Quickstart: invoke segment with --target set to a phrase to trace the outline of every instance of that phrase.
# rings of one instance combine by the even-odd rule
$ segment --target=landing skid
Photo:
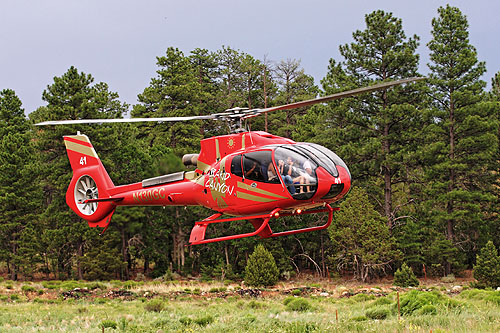
[[[266,214],[219,219],[222,214],[220,213],[215,214],[201,221],[196,222],[192,230],[189,241],[191,245],[196,245],[222,241],[237,239],[246,237],[257,236],[264,238],[276,237],[326,229],[331,223],[333,219],[333,211],[339,211],[338,207],[332,208],[330,205],[326,204],[324,208],[302,211],[297,210],[293,212],[281,212],[281,208],[276,208],[271,213]],[[273,218],[275,219],[284,216],[291,216],[309,214],[321,213],[324,212],[328,212],[328,219],[325,224],[318,226],[280,232],[274,233],[269,225],[270,220]],[[205,239],[206,230],[209,224],[215,223],[239,221],[243,221],[245,220],[250,221],[255,228],[254,232]]]

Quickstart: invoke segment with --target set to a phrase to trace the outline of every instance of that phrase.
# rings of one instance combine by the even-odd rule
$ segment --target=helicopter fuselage
[[[189,206],[200,205],[218,212],[231,215],[244,215],[269,212],[278,207],[284,210],[308,209],[337,201],[347,193],[351,184],[351,177],[346,165],[340,158],[326,148],[314,144],[300,143],[263,132],[248,132],[204,139],[201,143],[201,150],[196,162],[196,169],[148,179],[138,183],[116,187],[109,191],[112,198],[121,198],[114,204],[131,206],[144,205],[167,206]],[[304,164],[311,167],[304,169]]]

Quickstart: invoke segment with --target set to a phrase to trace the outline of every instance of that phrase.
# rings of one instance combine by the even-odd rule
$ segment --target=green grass
[[[286,296],[278,292],[259,298],[243,297],[229,292],[223,297],[192,295],[159,294],[152,299],[137,297],[130,300],[103,298],[99,296],[88,298],[63,300],[57,296],[59,287],[42,295],[23,295],[22,284],[14,284],[20,296],[12,298],[16,294],[6,289],[0,290],[0,332],[100,332],[104,326],[106,332],[233,332],[430,332],[489,332],[500,331],[500,292],[470,289],[452,297],[438,292],[400,292],[401,299],[413,311],[406,311],[398,321],[396,299],[393,295],[377,298],[362,296],[348,298],[304,296],[300,297]],[[141,288],[149,287],[146,282]],[[198,287],[193,285],[191,291]]]

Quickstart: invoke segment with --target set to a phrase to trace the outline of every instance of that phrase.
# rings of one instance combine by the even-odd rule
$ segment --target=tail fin
[[[90,227],[107,227],[116,207],[113,201],[101,201],[96,199],[109,198],[109,190],[115,187],[93,147],[88,137],[78,132],[78,135],[64,136],[64,140],[68,156],[73,172],[73,177],[66,193],[66,201],[69,207],[78,215],[87,221]]]

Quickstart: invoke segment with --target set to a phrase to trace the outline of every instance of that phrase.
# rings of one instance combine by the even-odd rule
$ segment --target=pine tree
[[[279,272],[275,262],[274,258],[270,252],[266,250],[262,244],[258,244],[249,258],[245,270],[245,283],[251,286],[271,286],[275,284],[278,280]]]
[[[497,250],[492,241],[488,241],[488,242],[481,250],[476,259],[476,265],[474,265],[474,278],[479,281],[479,283],[485,286],[495,288],[500,287],[500,258],[498,254]]]
[[[43,127],[36,132],[36,141],[38,153],[38,161],[41,171],[38,180],[42,187],[45,200],[45,205],[41,223],[43,226],[40,241],[45,249],[44,254],[44,260],[53,272],[61,278],[75,276],[81,279],[84,273],[80,260],[99,233],[98,229],[91,229],[75,214],[70,210],[65,201],[65,194],[72,175],[62,136],[75,134],[77,130],[89,136],[104,165],[111,175],[117,169],[127,168],[127,165],[115,165],[112,158],[112,154],[117,154],[123,144],[119,141],[127,142],[126,127],[121,124],[94,126],[90,125]],[[42,99],[47,102],[46,106],[40,108],[29,115],[34,121],[89,118],[110,118],[121,117],[127,110],[127,105],[122,103],[118,99],[118,94],[111,92],[105,83],[94,84],[94,79],[91,75],[80,72],[74,67],[70,67],[61,77],[54,77],[54,81],[43,93]],[[120,246],[119,235],[115,234],[116,246]],[[76,272],[72,269],[76,266]],[[115,260],[121,261],[119,257]]]
[[[400,253],[396,248],[395,240],[390,234],[385,217],[382,217],[374,208],[368,199],[366,191],[358,187],[353,187],[345,200],[340,205],[340,211],[336,213],[335,218],[332,224],[328,229],[333,246],[334,254],[333,260],[336,262],[338,268],[346,270],[353,271],[355,277],[363,282],[384,273],[387,268],[390,268],[390,264],[400,258]]]
[[[484,82],[479,79],[485,72],[485,63],[478,61],[476,49],[470,44],[467,19],[458,8],[447,5],[438,9],[438,16],[432,20],[432,39],[428,44],[431,62],[428,66],[431,71],[428,81],[431,85],[433,102],[430,124],[426,127],[424,136],[429,140],[425,150],[425,176],[430,188],[426,191],[427,209],[430,213],[430,219],[437,222],[436,228],[444,232],[451,243],[455,244],[460,243],[463,250],[472,254],[477,242],[482,242],[489,228],[483,212],[488,210],[495,198],[493,194],[495,178],[494,172],[497,168],[498,132],[497,110],[494,103],[485,102]],[[447,263],[445,275],[451,273],[451,264]]]
[[[41,194],[36,182],[37,166],[33,158],[34,152],[32,142],[32,135],[31,128],[24,114],[21,101],[12,90],[7,89],[0,92],[0,260],[6,261],[10,272],[10,279],[17,280],[20,268],[26,267],[25,263],[26,257],[20,249],[29,246],[37,246],[33,244],[22,244],[23,234],[27,226],[31,224],[36,217],[40,208]]]
[[[397,87],[365,96],[347,99],[330,103],[328,107],[318,106],[310,112],[318,115],[308,114],[303,123],[315,123],[316,130],[308,129],[302,130],[301,140],[317,142],[337,152],[352,167],[351,171],[356,177],[378,201],[390,228],[399,217],[398,206],[407,204],[394,197],[395,191],[404,192],[398,196],[405,199],[407,189],[400,184],[409,182],[412,174],[407,171],[414,169],[416,147],[419,137],[416,132],[421,126],[419,113],[415,107],[423,98],[418,84]],[[385,80],[393,80],[417,76],[419,56],[415,53],[418,46],[418,36],[406,37],[401,20],[386,12],[378,10],[365,16],[366,29],[353,32],[353,43],[340,46],[340,53],[343,58],[342,63],[331,59],[327,75],[321,82],[326,95],[349,89],[365,86]]]
[[[418,280],[413,272],[412,268],[410,267],[405,263],[403,263],[403,265],[399,268],[398,268],[394,274],[394,285],[403,287],[418,286],[419,284],[419,280]]]

